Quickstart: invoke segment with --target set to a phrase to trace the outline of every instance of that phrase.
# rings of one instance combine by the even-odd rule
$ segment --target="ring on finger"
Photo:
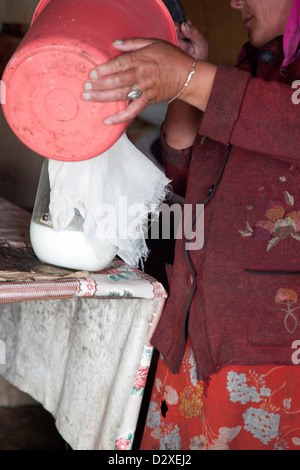
[[[141,97],[142,96],[142,92],[140,91],[133,85],[130,92],[129,92],[127,96],[129,100],[135,100]]]

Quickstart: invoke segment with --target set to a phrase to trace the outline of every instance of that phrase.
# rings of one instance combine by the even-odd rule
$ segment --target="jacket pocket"
[[[248,319],[247,332],[248,342],[255,345],[291,347],[293,341],[297,339],[300,340],[300,272],[270,271],[258,271],[245,269],[246,310],[249,312]]]

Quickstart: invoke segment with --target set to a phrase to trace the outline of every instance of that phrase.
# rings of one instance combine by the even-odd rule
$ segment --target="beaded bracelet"
[[[195,59],[192,65],[188,76],[186,81],[184,85],[178,94],[168,102],[169,104],[173,102],[175,100],[180,97],[185,90],[189,83],[196,70],[197,59]]]

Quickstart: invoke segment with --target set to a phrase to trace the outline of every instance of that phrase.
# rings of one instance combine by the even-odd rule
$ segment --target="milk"
[[[70,230],[58,232],[54,230],[49,226],[32,221],[30,227],[30,237],[33,250],[38,259],[45,263],[71,269],[80,270],[99,271],[105,268],[113,259],[117,252],[115,247],[105,239],[101,240],[101,246],[99,246],[100,257],[96,252],[89,242],[84,232]]]

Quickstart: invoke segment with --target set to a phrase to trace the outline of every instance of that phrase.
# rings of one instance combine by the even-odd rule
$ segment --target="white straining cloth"
[[[118,256],[131,266],[136,267],[147,258],[148,252],[145,236],[150,213],[152,221],[164,199],[168,190],[169,181],[161,170],[135,147],[124,133],[119,140],[108,150],[99,156],[85,161],[75,162],[63,162],[49,159],[48,171],[51,191],[50,196],[50,210],[54,230],[62,231],[67,228],[74,215],[74,208],[79,211],[84,220],[83,231],[91,244],[100,256],[103,237],[116,247]]]

